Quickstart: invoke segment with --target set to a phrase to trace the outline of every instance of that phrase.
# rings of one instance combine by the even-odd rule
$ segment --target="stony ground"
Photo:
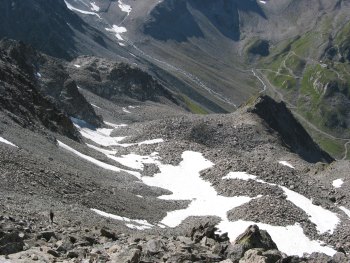
[[[141,232],[128,228],[123,221],[103,217],[89,210],[94,208],[123,217],[146,220],[155,225],[170,211],[187,207],[190,201],[163,200],[156,197],[170,193],[167,190],[142,184],[137,178],[123,172],[117,173],[100,168],[59,148],[56,140],[62,141],[73,148],[100,161],[125,169],[131,169],[109,159],[103,154],[85,145],[44,129],[42,133],[23,128],[4,115],[0,126],[1,136],[16,144],[19,148],[0,143],[0,192],[0,255],[0,262],[221,262],[348,262],[345,253],[350,252],[349,219],[339,206],[349,207],[347,161],[330,164],[309,164],[283,145],[283,137],[267,126],[260,117],[244,109],[238,114],[199,116],[190,114],[176,107],[152,102],[138,102],[130,100],[120,104],[112,103],[81,88],[81,93],[94,105],[97,114],[102,115],[105,121],[117,124],[126,123],[127,127],[118,128],[112,132],[112,136],[128,136],[123,142],[131,143],[160,138],[164,139],[164,143],[117,148],[117,156],[129,153],[148,155],[156,151],[164,164],[179,165],[182,152],[189,150],[200,152],[216,165],[201,172],[201,176],[213,185],[218,194],[229,197],[240,195],[254,197],[258,195],[264,195],[228,212],[229,220],[244,220],[282,226],[300,223],[309,238],[322,240],[339,252],[332,259],[323,254],[312,254],[305,258],[288,256],[278,251],[278,244],[274,244],[264,233],[253,228],[244,233],[254,240],[241,244],[239,240],[231,244],[225,234],[216,235],[213,227],[221,220],[216,217],[191,217],[175,228],[155,227]],[[318,233],[316,227],[305,212],[287,200],[280,187],[253,181],[235,180],[221,180],[231,171],[240,171],[255,175],[265,182],[284,186],[309,198],[316,204],[337,213],[341,221],[333,235]],[[150,176],[158,172],[156,165],[147,165],[142,174]],[[333,188],[332,181],[341,177],[345,182],[341,188]],[[279,159],[292,163],[295,169],[278,164]],[[50,209],[54,214],[54,223],[49,222]],[[84,138],[84,142],[98,146],[95,142]]]

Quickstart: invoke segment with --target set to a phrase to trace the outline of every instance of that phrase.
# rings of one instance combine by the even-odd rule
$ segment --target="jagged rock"
[[[266,231],[262,230],[261,231],[257,225],[249,226],[245,232],[236,238],[233,245],[229,246],[226,252],[228,258],[230,258],[233,262],[237,262],[244,256],[246,251],[256,248],[260,248],[264,251],[273,249],[277,249],[277,247],[270,236]]]
[[[57,239],[56,234],[52,231],[44,231],[46,232],[42,232],[37,235],[37,238],[38,240],[43,238],[44,239],[48,242],[52,237],[53,237]]]
[[[278,132],[286,146],[306,160],[315,163],[321,161],[328,162],[332,162],[334,159],[317,145],[306,131],[293,115],[283,102],[278,103],[268,96],[262,96],[257,99],[250,110],[252,112],[256,114],[261,118],[265,120],[268,125],[273,129]]]
[[[336,263],[348,263],[350,260],[344,253],[338,252],[333,256],[333,262]]]
[[[67,253],[67,257],[70,258],[78,258],[79,257],[79,253],[75,251],[70,251]]]
[[[195,243],[198,243],[205,237],[213,239],[215,241],[221,241],[226,240],[226,238],[227,234],[223,234],[222,236],[215,234],[215,232],[217,229],[215,226],[211,225],[208,223],[207,222],[204,226],[202,225],[198,226],[200,227],[193,227],[191,231],[188,235]]]
[[[0,255],[6,255],[15,253],[19,252],[23,250],[24,244],[23,239],[19,236],[18,232],[8,233],[0,232]]]
[[[173,254],[167,259],[166,263],[178,263],[187,262],[191,262],[192,258],[192,256],[191,254],[179,253],[175,253],[177,254]]]
[[[239,263],[270,263],[267,258],[262,255],[262,249],[251,249],[247,251],[246,251],[243,258],[239,260]],[[271,263],[273,263],[272,261]]]
[[[105,228],[101,228],[100,233],[101,233],[101,237],[102,236],[109,238],[113,240],[117,240],[118,239],[115,233]]]
[[[73,244],[69,241],[71,240],[66,239],[65,240],[57,242],[56,245],[58,245],[57,251],[65,253],[68,251],[73,249]]]
[[[262,248],[266,250],[273,249],[277,249],[277,245],[274,242],[269,234],[264,230],[260,230],[258,226],[256,225],[251,225],[253,226],[249,226],[245,232],[239,236],[238,236],[234,242],[234,244],[239,244],[244,245],[244,247],[249,249],[252,248]]]
[[[49,254],[55,257],[59,257],[60,255],[57,251],[50,249],[46,252]]]
[[[93,237],[89,236],[85,236],[84,238],[91,246],[98,243],[97,239]]]
[[[281,253],[277,250],[272,250],[264,251],[264,249],[251,249],[247,251],[246,251],[243,258],[239,260],[239,263],[275,263],[279,261],[282,257]]]
[[[149,240],[146,244],[146,250],[149,254],[153,255],[158,253],[164,250],[163,248],[164,246],[163,242],[159,240],[151,239],[153,240]]]
[[[141,254],[141,250],[137,249],[131,249],[121,252],[120,254],[112,256],[112,258],[111,259],[115,261],[113,262],[124,263],[138,263],[140,262]]]
[[[200,242],[202,246],[206,246],[211,247],[215,246],[217,242],[213,239],[211,238],[205,237],[200,241],[202,242]]]
[[[276,249],[272,250],[269,250],[262,253],[263,256],[267,257],[269,261],[276,262],[281,259],[287,257],[286,255]]]

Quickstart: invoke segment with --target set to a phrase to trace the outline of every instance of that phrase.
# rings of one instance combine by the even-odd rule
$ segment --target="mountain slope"
[[[333,4],[334,10],[322,16],[305,34],[279,42],[271,50],[271,55],[260,61],[259,67],[270,83],[274,88],[270,90],[270,94],[276,97],[282,98],[301,115],[312,125],[305,125],[320,144],[338,158],[342,158],[344,154],[344,144],[349,140],[349,103],[348,88],[350,84],[349,79],[349,63],[347,59],[348,40],[346,36],[349,26],[349,20],[344,18],[350,9],[349,3],[341,1]],[[272,90],[277,88],[280,95]],[[311,127],[316,125],[316,129]]]
[[[23,1],[16,0],[12,1],[1,1],[0,6],[0,24],[2,25],[0,31],[0,38],[6,37],[23,41],[32,45],[36,48],[52,56],[68,59],[71,59],[81,54],[88,54],[115,57],[127,55],[127,53],[121,49],[112,41],[102,33],[85,23],[82,19],[67,8],[63,0],[56,1],[52,0],[47,1],[43,0],[35,0]]]

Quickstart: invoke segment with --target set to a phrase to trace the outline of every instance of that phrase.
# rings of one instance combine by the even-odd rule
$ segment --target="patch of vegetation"
[[[296,79],[293,77],[288,75],[287,76],[288,72],[282,71],[281,74],[277,74],[272,72],[268,74],[268,77],[271,83],[276,87],[288,90],[294,89],[296,86]]]
[[[186,105],[190,111],[191,112],[195,114],[208,114],[209,112],[205,109],[203,108],[198,104],[194,102],[189,98],[186,96],[184,95],[182,96],[186,104]]]

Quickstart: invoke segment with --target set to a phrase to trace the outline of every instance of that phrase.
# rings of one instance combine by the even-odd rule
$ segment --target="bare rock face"
[[[81,57],[72,62],[80,65],[79,68],[72,67],[70,73],[72,77],[79,85],[101,97],[117,102],[123,99],[131,99],[139,101],[150,101],[159,102],[167,100],[175,104],[180,104],[177,99],[166,87],[162,85],[150,75],[140,69],[124,63],[120,63],[104,59],[92,57]]]
[[[102,117],[96,115],[93,108],[80,93],[75,83],[70,77],[64,66],[64,62],[45,55],[38,52],[31,47],[20,42],[9,40],[4,40],[0,42],[0,48],[4,55],[3,63],[4,67],[15,67],[12,73],[17,71],[21,77],[16,77],[17,82],[22,79],[26,79],[26,85],[30,85],[37,95],[32,94],[32,98],[42,103],[46,100],[53,104],[52,106],[60,109],[63,114],[84,120],[89,123],[95,126],[100,126],[102,123]],[[19,86],[20,84],[13,80],[12,85]],[[42,112],[46,112],[45,107],[41,107]],[[37,98],[38,96],[45,97],[44,100]],[[24,88],[24,94],[29,88]],[[27,107],[25,102],[23,107]],[[6,81],[5,77],[4,75],[4,81]],[[11,66],[9,62],[10,58]],[[66,122],[70,122],[68,119]]]
[[[283,144],[291,150],[301,156],[305,160],[312,163],[321,162],[332,162],[334,159],[317,145],[302,126],[295,118],[286,106],[284,102],[279,103],[275,101],[270,97],[266,96],[262,96],[255,101],[249,110],[251,112],[256,114],[266,122],[269,127],[278,132]]]
[[[227,253],[229,258],[234,262],[241,262],[240,259],[244,257],[246,258],[242,262],[248,263],[251,262],[266,262],[267,257],[262,256],[262,252],[270,250],[277,250],[277,246],[274,242],[269,234],[264,230],[260,230],[257,225],[253,225],[248,227],[244,233],[237,237],[232,246],[229,247]]]
[[[50,98],[46,97],[38,91],[36,80],[37,76],[35,70],[35,65],[30,54],[33,50],[27,46],[20,42],[8,41],[2,41],[0,44],[0,96],[0,109],[8,115],[17,123],[23,127],[33,128],[40,124],[52,131],[57,132],[78,141],[80,137],[67,115],[61,110],[57,106]]]

